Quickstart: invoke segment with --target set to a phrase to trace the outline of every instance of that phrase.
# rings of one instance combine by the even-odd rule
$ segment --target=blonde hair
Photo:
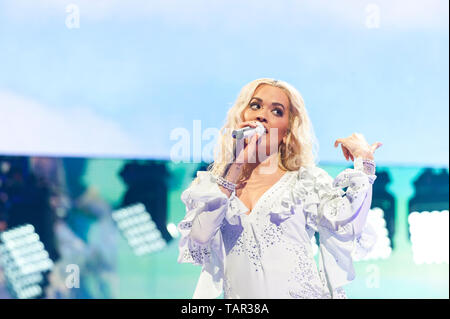
[[[220,134],[214,156],[214,160],[208,167],[208,171],[217,176],[224,176],[229,166],[234,159],[235,140],[231,136],[231,130],[236,129],[243,120],[243,114],[255,92],[258,87],[264,84],[270,85],[281,89],[285,92],[289,99],[290,104],[289,121],[289,126],[286,137],[286,143],[282,142],[279,144],[278,151],[279,166],[282,170],[289,171],[297,170],[302,166],[315,166],[317,158],[318,144],[307,112],[301,94],[291,85],[283,81],[266,78],[262,78],[253,81],[245,85],[240,92],[236,101],[233,106],[229,109],[225,124],[220,131]]]

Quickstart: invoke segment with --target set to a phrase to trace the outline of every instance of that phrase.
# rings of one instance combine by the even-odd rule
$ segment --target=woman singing
[[[372,184],[376,180],[373,152],[382,144],[378,142],[370,146],[361,134],[355,133],[348,137],[336,139],[334,147],[341,146],[345,159],[354,161],[354,168],[342,171],[334,180],[322,169],[315,165],[315,139],[311,124],[300,93],[288,83],[265,78],[253,81],[245,85],[229,112],[219,139],[220,152],[216,152],[214,161],[206,171],[198,171],[197,177],[181,196],[186,208],[186,217],[177,225],[181,235],[178,262],[188,262],[203,266],[193,298],[217,298],[223,293],[225,298],[347,298],[342,287],[355,278],[352,256],[366,253],[374,243],[373,232],[366,221],[372,199]],[[255,128],[262,125],[262,132],[241,140],[232,137],[229,131],[246,127]],[[319,235],[319,266],[314,259],[311,241],[316,231]]]

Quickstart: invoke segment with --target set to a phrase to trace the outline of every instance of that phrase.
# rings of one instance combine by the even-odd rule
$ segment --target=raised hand
[[[355,157],[361,157],[365,159],[375,160],[373,155],[376,149],[383,145],[381,142],[376,142],[370,146],[362,134],[358,133],[353,133],[351,136],[344,138],[337,139],[334,144],[335,148],[340,144],[343,152],[343,154],[347,161],[351,159],[353,162]]]

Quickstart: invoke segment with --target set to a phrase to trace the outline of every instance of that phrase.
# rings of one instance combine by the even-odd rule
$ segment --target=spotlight
[[[365,255],[361,254],[353,253],[352,256],[354,261],[368,260],[385,259],[389,257],[392,251],[391,246],[390,240],[388,236],[388,231],[386,227],[386,222],[384,218],[384,213],[382,209],[378,208],[372,208],[369,212],[366,223],[371,226],[368,226],[372,236],[377,239],[376,240],[369,252],[365,252]],[[312,236],[311,241],[312,249],[314,256],[318,254],[319,248],[317,242],[316,236]]]
[[[417,211],[411,212],[408,218],[414,262],[417,264],[428,264],[435,263],[439,264],[444,263],[449,263],[449,213],[447,209],[443,211],[434,211],[430,212],[426,211],[418,212]]]
[[[8,288],[13,296],[20,299],[24,299],[35,298],[42,294],[42,289],[40,285],[44,279],[43,273],[48,271],[53,267],[53,263],[39,238],[31,224],[25,224],[0,233],[0,265],[4,270],[5,277],[8,284]]]
[[[390,256],[392,251],[391,244],[389,237],[388,231],[386,227],[386,221],[384,217],[384,211],[380,208],[375,207],[369,211],[366,222],[367,227],[367,232],[371,232],[376,241],[374,242],[372,247],[369,251],[362,254],[353,253],[353,259],[356,261],[369,260],[386,259]],[[364,236],[360,239],[364,241]]]
[[[120,231],[132,249],[135,254],[139,256],[152,253],[161,250],[166,246],[166,242],[163,238],[161,233],[156,226],[156,225],[142,203],[138,203],[117,210],[112,213],[112,217]]]

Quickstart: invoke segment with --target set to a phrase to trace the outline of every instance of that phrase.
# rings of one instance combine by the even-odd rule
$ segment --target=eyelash
[[[275,110],[279,112],[278,115],[275,115],[281,117],[283,116],[283,111],[279,108],[275,108]],[[259,103],[254,102],[250,104],[250,108],[254,109],[252,107],[252,106],[257,105],[260,107],[261,107]]]

